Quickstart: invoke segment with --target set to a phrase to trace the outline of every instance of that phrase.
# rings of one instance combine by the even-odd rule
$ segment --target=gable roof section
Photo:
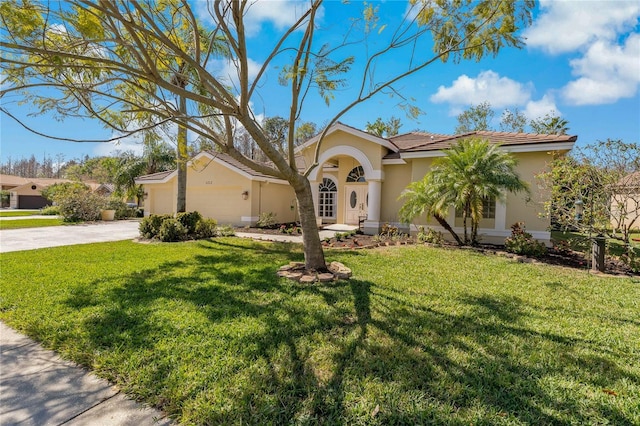
[[[215,162],[234,171],[239,174],[251,180],[266,181],[276,183],[289,184],[285,180],[279,179],[254,170],[246,166],[227,154],[215,152],[203,151],[198,154],[189,161],[189,165],[201,158],[206,157]],[[148,175],[144,175],[136,178],[135,181],[138,184],[158,184],[167,182],[177,175],[177,170],[171,170]]]
[[[398,147],[389,140],[355,128],[344,124],[340,122],[337,122],[330,127],[325,136],[326,137],[336,132],[341,131],[380,145],[388,149],[393,152],[398,152]],[[313,137],[303,144],[297,147],[295,151],[297,153],[318,142],[322,133],[321,131],[319,134]]]
[[[425,133],[410,133],[390,138],[391,142],[397,145],[400,149],[399,153],[401,158],[431,157],[444,155],[442,151],[450,148],[461,140],[472,138],[479,138],[487,141],[492,144],[499,144],[508,152],[529,152],[555,150],[570,150],[577,139],[577,136],[561,135],[553,135],[484,131],[476,131],[458,135],[445,135]],[[398,158],[398,155],[389,154],[385,159]]]

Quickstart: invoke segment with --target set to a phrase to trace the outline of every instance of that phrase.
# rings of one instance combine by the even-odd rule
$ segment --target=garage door
[[[41,196],[20,195],[18,198],[18,209],[38,209],[50,205],[50,202],[45,198]]]

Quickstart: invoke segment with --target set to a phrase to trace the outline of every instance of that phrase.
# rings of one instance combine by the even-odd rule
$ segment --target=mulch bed
[[[449,243],[438,246],[453,249],[473,250],[481,253],[492,254],[513,258],[517,261],[524,263],[541,263],[585,270],[592,266],[583,253],[574,251],[560,251],[550,248],[546,255],[536,259],[505,252],[503,246],[489,245],[481,245],[477,247],[462,247]],[[379,247],[419,244],[424,245],[430,245],[423,243],[417,243],[415,238],[406,236],[392,238],[388,237],[382,239],[378,236],[357,234],[352,236],[343,236],[339,238],[326,239],[322,241],[323,247],[330,249],[350,250],[369,249]],[[627,276],[640,276],[639,272],[635,274],[627,265],[615,258],[608,257],[606,261],[606,273],[610,275]],[[241,232],[281,235],[287,235],[280,231],[279,227],[272,228],[245,228]],[[296,233],[292,235],[300,235]]]

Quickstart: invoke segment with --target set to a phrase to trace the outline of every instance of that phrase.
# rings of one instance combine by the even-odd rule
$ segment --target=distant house
[[[640,230],[640,171],[629,174],[620,179],[614,187],[611,198],[611,224],[614,229]]]
[[[70,182],[69,180],[65,179],[39,178],[26,178],[10,175],[0,174],[0,185],[2,189],[9,191],[10,195],[9,207],[13,209],[38,209],[51,204],[48,200],[41,195],[42,190],[55,183]]]
[[[443,135],[413,132],[388,138],[379,137],[337,122],[329,129],[319,152],[318,165],[309,175],[318,222],[361,225],[366,233],[376,234],[385,223],[397,225],[405,231],[414,231],[419,224],[442,231],[438,225],[425,217],[417,218],[411,228],[399,222],[398,212],[402,204],[397,198],[408,184],[421,179],[430,170],[433,160],[444,155],[445,151],[460,140],[473,137],[487,140],[514,155],[518,161],[517,172],[524,181],[534,182],[536,175],[546,170],[555,154],[568,152],[577,140],[577,136],[492,132],[481,131],[458,135]],[[255,224],[261,213],[275,213],[278,222],[296,221],[296,201],[294,192],[287,182],[253,171],[224,153],[202,152],[189,161],[187,175],[187,211],[195,210],[222,223],[242,226]],[[507,194],[505,201],[488,200],[479,230],[483,243],[502,243],[511,232],[509,227],[515,222],[525,222],[526,228],[535,238],[548,244],[550,240],[550,220],[539,216],[547,196],[533,190],[531,194]],[[176,213],[177,171],[168,171],[140,177],[135,182],[144,186],[144,215]],[[312,163],[318,137],[316,136],[298,148],[296,161],[301,169]],[[462,228],[462,220],[452,208],[446,220],[459,232]]]
[[[0,174],[0,186],[2,190],[9,191],[10,196],[9,203],[9,207],[13,209],[39,209],[51,204],[51,202],[42,196],[42,191],[52,185],[59,183],[68,183],[73,181],[66,179],[42,178],[26,178],[10,175]],[[115,187],[111,184],[102,184],[91,182],[84,182],[93,191],[101,195],[108,197],[113,193]]]

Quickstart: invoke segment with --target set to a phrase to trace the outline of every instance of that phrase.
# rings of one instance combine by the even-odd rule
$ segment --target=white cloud
[[[633,34],[626,39],[625,45],[618,45],[603,41],[599,41],[592,44],[583,57],[570,62],[574,74],[579,77],[565,86],[562,93],[565,98],[569,103],[577,105],[589,105],[613,103],[622,98],[636,96],[640,82],[640,34]]]
[[[137,137],[132,136],[123,139],[117,142],[108,142],[102,143],[96,146],[93,153],[97,156],[109,156],[114,155],[118,152],[124,152],[131,151],[138,155],[142,155],[143,149],[142,139]]]
[[[221,59],[219,60],[212,61],[211,72],[215,75],[222,81],[233,86],[235,88],[239,87],[238,69],[234,61],[227,59]],[[247,58],[248,74],[249,81],[253,80],[257,75],[263,65],[249,58]]]
[[[276,30],[282,31],[292,26],[309,8],[309,2],[296,0],[252,0],[245,10],[244,24],[246,37],[254,37],[260,35],[263,24],[267,22],[271,23]],[[195,3],[199,6],[195,8],[198,17],[209,23],[213,23],[214,21],[208,9],[210,7],[209,2],[202,1]],[[316,13],[316,23],[321,22],[324,16],[324,8],[322,5]]]
[[[543,0],[541,4],[541,13],[532,26],[525,33],[528,46],[541,49],[549,54],[574,53],[581,55],[569,61],[575,79],[567,83],[560,91],[564,100],[572,105],[594,105],[614,103],[622,98],[636,96],[640,82],[640,33],[634,32],[640,17],[640,2],[623,0],[607,1],[575,1]]]
[[[502,76],[491,70],[482,72],[475,79],[466,75],[462,75],[455,80],[450,87],[440,86],[435,94],[431,96],[430,101],[437,103],[442,103],[446,102],[455,106],[468,105],[476,105],[481,103],[487,101],[495,108],[500,108],[517,105],[523,105],[530,100],[533,85],[530,83],[523,84]]]
[[[531,100],[527,102],[524,110],[523,111],[524,115],[530,120],[539,118],[553,111],[555,111],[557,115],[561,115],[561,114],[557,107],[553,98],[550,94],[545,94],[540,100],[536,101]]]
[[[571,52],[586,47],[598,40],[615,40],[618,35],[631,31],[637,24],[640,13],[640,4],[637,0],[593,1],[576,1],[540,0],[540,7],[541,12],[531,27],[524,32],[524,36],[527,40],[527,46],[540,48],[549,53],[554,54]]]

